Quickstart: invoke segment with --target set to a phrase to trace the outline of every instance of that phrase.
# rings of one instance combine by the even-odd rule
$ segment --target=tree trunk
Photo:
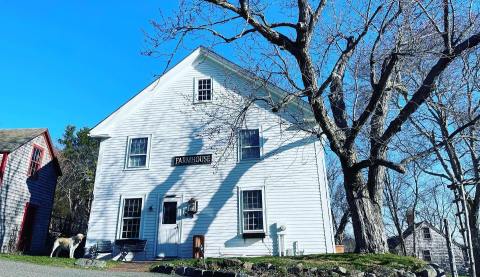
[[[350,211],[347,209],[342,216],[337,228],[336,227],[335,237],[334,235],[335,243],[338,245],[343,245],[345,229],[349,219],[350,215]]]
[[[470,215],[469,217],[471,233],[472,240],[472,244],[474,256],[475,268],[477,273],[480,272],[480,234],[478,217],[479,215],[478,209],[472,209],[474,210],[470,210]]]
[[[345,168],[344,180],[353,226],[355,226],[354,230],[355,242],[356,243],[355,252],[360,253],[384,253],[387,251],[384,232],[384,227],[382,213],[382,204],[380,199],[382,191],[369,191],[364,181],[360,172],[352,172],[352,170]]]

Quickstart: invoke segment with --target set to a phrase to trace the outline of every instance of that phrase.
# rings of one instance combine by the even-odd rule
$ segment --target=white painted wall
[[[214,153],[214,160],[218,160],[225,146],[221,139],[226,133],[205,137],[199,136],[208,117],[204,113],[218,109],[216,104],[232,101],[233,90],[248,94],[252,89],[252,84],[230,72],[220,65],[208,59],[200,59],[194,63],[183,67],[166,86],[154,84],[148,88],[150,96],[137,105],[129,107],[131,113],[123,113],[119,120],[107,119],[108,123],[93,131],[92,134],[104,134],[108,131],[109,138],[103,139],[100,149],[93,203],[89,224],[87,248],[100,239],[113,240],[119,236],[118,224],[120,199],[126,197],[145,196],[145,202],[142,214],[142,226],[141,237],[148,240],[147,258],[155,258],[161,200],[166,193],[182,196],[185,201],[195,196],[199,203],[199,212],[192,218],[183,216],[179,252],[181,257],[192,257],[192,235],[205,235],[206,256],[274,255],[278,253],[278,246],[275,224],[286,224],[286,248],[292,248],[293,242],[298,241],[305,254],[333,252],[334,246],[329,204],[329,198],[322,147],[316,138],[295,130],[286,131],[288,125],[280,124],[281,118],[258,106],[249,111],[246,122],[247,128],[260,128],[263,146],[263,157],[261,161],[237,162],[236,150],[227,152],[227,156],[216,166],[207,165],[171,167],[171,158],[175,156]],[[238,197],[237,193],[238,187],[260,187],[265,186],[267,235],[265,239],[243,239],[239,232]],[[151,135],[150,169],[136,170],[124,170],[124,166],[128,136]],[[214,81],[214,103],[193,104],[194,77],[211,77]],[[234,113],[222,110],[226,115]]]

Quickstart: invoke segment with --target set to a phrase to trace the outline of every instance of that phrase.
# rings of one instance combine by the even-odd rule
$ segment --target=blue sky
[[[144,38],[143,30],[150,30],[149,20],[159,18],[159,10],[168,15],[176,6],[176,1],[13,1],[0,0],[0,128],[48,127],[55,141],[60,137],[66,125],[71,124],[80,127],[91,127],[100,121],[153,80],[155,75],[161,73],[165,65],[163,60],[142,56],[140,52],[147,47]],[[189,53],[185,52],[178,55],[177,60]]]

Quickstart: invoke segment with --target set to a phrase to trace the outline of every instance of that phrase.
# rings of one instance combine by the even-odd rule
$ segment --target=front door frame
[[[159,204],[158,223],[156,247],[156,256],[163,258],[171,256],[162,256],[158,253],[161,249],[160,245],[161,243],[162,233],[161,235],[162,230],[163,210],[164,202],[175,202],[176,199],[177,205],[177,244],[176,242],[177,247],[176,251],[177,255],[172,257],[179,257],[179,247],[182,237],[182,230],[183,232],[182,223],[183,216],[182,212],[183,210],[182,206],[183,200],[183,195],[166,195],[160,198]]]

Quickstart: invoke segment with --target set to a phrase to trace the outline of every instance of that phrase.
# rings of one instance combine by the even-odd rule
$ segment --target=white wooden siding
[[[29,202],[37,207],[35,214],[31,248],[32,253],[43,253],[45,250],[45,246],[51,214],[53,201],[57,178],[57,172],[44,135],[40,135],[9,154],[3,182],[0,188],[0,241],[1,251],[6,252],[10,239],[17,240],[19,235],[24,214],[25,204]],[[34,145],[40,146],[43,150],[43,156],[37,180],[28,180],[28,170]]]
[[[142,236],[148,240],[147,248],[148,258],[154,258],[156,249],[160,204],[164,195],[171,194],[182,196],[185,201],[193,197],[199,201],[199,211],[193,218],[182,216],[182,234],[179,252],[181,257],[192,257],[192,235],[205,235],[206,256],[274,255],[278,253],[278,247],[275,224],[287,225],[285,240],[287,248],[292,248],[293,242],[298,241],[305,254],[333,252],[333,232],[329,207],[328,187],[326,182],[322,147],[316,138],[297,131],[285,131],[286,126],[279,126],[280,117],[257,106],[248,113],[245,127],[262,129],[263,159],[258,161],[237,161],[236,151],[231,151],[217,167],[206,165],[171,167],[171,160],[173,156],[215,153],[220,148],[225,147],[216,141],[198,136],[205,122],[205,110],[209,110],[210,103],[196,103],[192,100],[195,78],[211,77],[213,81],[213,102],[232,96],[232,90],[247,92],[252,91],[251,84],[241,78],[226,71],[222,66],[207,59],[183,69],[168,86],[156,91],[130,114],[123,116],[121,122],[110,122],[108,138],[101,142],[94,196],[89,224],[87,247],[100,239],[114,240],[117,234],[117,224],[120,196],[146,194],[142,217]],[[237,187],[265,186],[267,206],[267,235],[265,239],[243,239],[239,233],[239,224]],[[151,135],[149,168],[141,170],[123,170],[128,136]],[[218,159],[218,155],[214,155],[214,160]]]

